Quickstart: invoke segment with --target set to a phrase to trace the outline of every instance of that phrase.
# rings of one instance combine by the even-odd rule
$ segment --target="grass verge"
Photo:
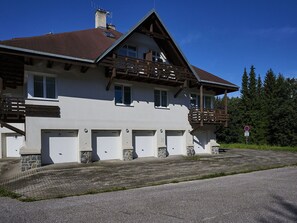
[[[0,187],[0,197],[8,197],[16,199],[21,197],[19,194],[12,192],[2,187]]]
[[[246,149],[263,150],[281,151],[293,152],[297,152],[297,147],[286,147],[276,146],[264,145],[246,144],[220,144],[221,146],[219,147],[226,149]]]

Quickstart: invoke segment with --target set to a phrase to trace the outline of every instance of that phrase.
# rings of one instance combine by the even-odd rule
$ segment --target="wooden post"
[[[3,90],[3,80],[0,76],[0,96],[2,96]]]
[[[116,64],[115,62],[116,58],[116,54],[113,54],[113,58],[112,56],[113,60],[113,64],[112,73],[108,83],[106,87],[106,91],[107,91],[109,90],[113,80],[116,76],[116,67],[115,63]]]
[[[229,126],[228,125],[228,121],[227,117],[228,113],[228,109],[227,100],[228,102],[227,97],[227,90],[225,90],[224,95],[224,109],[226,117],[225,127]]]
[[[204,110],[204,108],[203,103],[204,105],[203,98],[203,85],[200,85],[200,114],[201,112],[200,116],[201,116],[200,126],[203,126],[203,119],[204,117],[203,118],[204,114],[203,116]]]

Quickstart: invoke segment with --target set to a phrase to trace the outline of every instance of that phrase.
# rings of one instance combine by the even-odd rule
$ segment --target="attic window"
[[[104,32],[105,36],[111,38],[115,38],[115,36],[110,32]]]

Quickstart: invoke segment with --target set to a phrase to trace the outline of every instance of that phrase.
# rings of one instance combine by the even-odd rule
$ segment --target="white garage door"
[[[133,131],[133,140],[134,156],[135,158],[140,157],[151,157],[155,156],[156,147],[155,136],[154,138],[155,132],[153,131]]]
[[[6,135],[6,157],[20,157],[19,151],[20,153],[20,148],[22,147],[24,139],[24,136],[23,136],[16,134],[8,134],[10,135]]]
[[[166,131],[166,140],[167,150],[170,156],[171,155],[181,155],[183,154],[182,150],[183,151],[183,131]]]
[[[73,162],[78,162],[78,142],[77,131],[57,130],[53,131],[43,131],[42,134],[42,164],[62,163]]]
[[[101,160],[121,159],[121,142],[120,131],[93,131],[92,136],[92,144],[93,152],[92,156],[94,161]]]
[[[199,132],[195,133],[195,134],[193,138],[194,142],[194,146],[195,154],[203,153],[207,153],[205,146],[206,142],[206,138],[207,136],[206,132]]]

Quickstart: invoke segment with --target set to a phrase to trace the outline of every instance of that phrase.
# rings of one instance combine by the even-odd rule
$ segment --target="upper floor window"
[[[33,97],[44,98],[55,99],[56,97],[56,78],[54,77],[46,76],[34,75],[33,78]]]
[[[153,51],[152,52],[152,61],[155,62],[163,62],[163,59],[162,61],[161,56],[159,52]]]
[[[208,109],[213,110],[214,108],[214,98],[213,96],[205,95],[203,98],[203,105],[204,109]],[[190,107],[193,108],[200,108],[200,95],[196,94],[190,94]]]
[[[212,96],[204,96],[204,107],[205,109],[209,109],[213,110],[214,108],[214,97]]]
[[[190,107],[193,108],[199,108],[200,106],[200,96],[196,94],[190,94]]]
[[[155,107],[160,107],[167,108],[168,106],[167,91],[163,90],[154,90],[154,101]]]
[[[129,45],[125,45],[119,50],[118,54],[119,52],[119,55],[123,56],[134,57],[132,58],[137,58],[137,48],[134,46]]]
[[[115,88],[115,104],[120,105],[131,105],[132,100],[131,99],[131,87],[122,85],[116,85]]]

